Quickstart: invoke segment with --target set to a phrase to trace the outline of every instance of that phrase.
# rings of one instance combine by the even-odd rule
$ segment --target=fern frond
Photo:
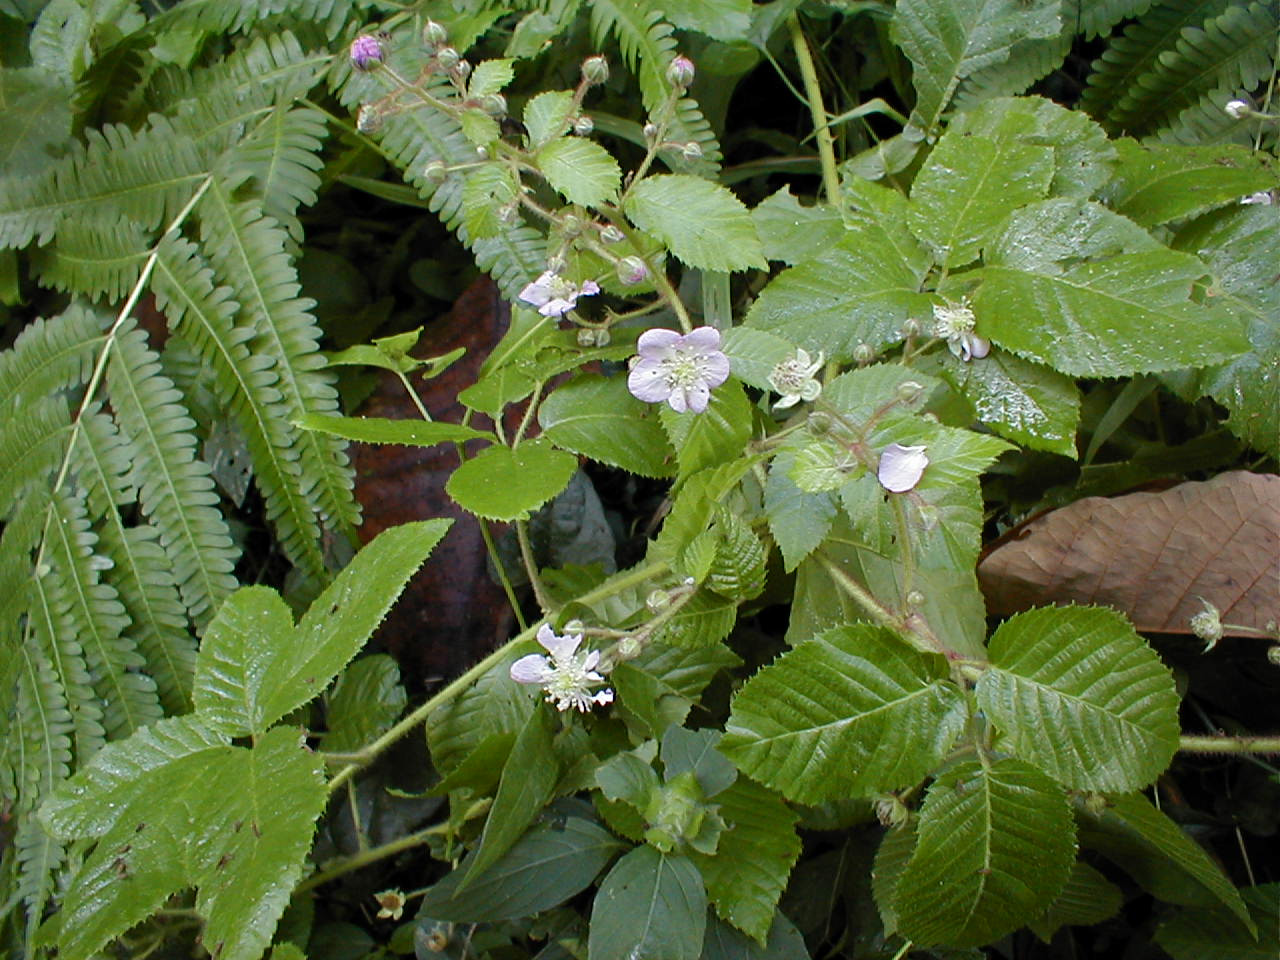
[[[146,662],[123,632],[130,622],[114,588],[101,580],[100,569],[114,562],[109,556],[94,553],[99,539],[91,530],[83,501],[63,489],[52,496],[53,518],[46,543],[45,559],[50,567],[50,579],[62,597],[64,610],[74,623],[95,690],[104,706],[103,723],[109,739],[120,739],[163,716],[153,678],[136,670]]]
[[[126,527],[117,506],[135,502],[129,445],[120,434],[113,420],[95,409],[80,415],[81,437],[75,448],[77,471],[88,492],[89,510],[103,519],[97,529],[102,554],[112,559],[112,566],[102,572],[103,579],[115,589],[128,617],[125,633],[145,659],[145,671],[154,679],[160,701],[169,714],[182,714],[192,709],[191,691],[197,645],[187,629],[186,615],[165,554],[158,545],[158,531],[151,526]]]
[[[238,554],[220,510],[208,466],[196,457],[196,440],[191,431],[194,426],[170,380],[161,373],[158,356],[147,346],[145,334],[128,320],[117,335],[108,369],[108,395],[122,433],[133,449],[132,463],[142,511],[160,530],[160,545],[168,557],[174,579],[191,619],[200,626],[209,618],[221,600],[239,586],[233,574]]]
[[[67,388],[87,381],[104,340],[105,315],[79,304],[72,304],[61,314],[49,319],[38,318],[24,328],[11,348],[0,354],[0,410],[6,417],[15,415],[33,401],[45,399]],[[6,461],[0,458],[0,470]]]
[[[224,168],[230,182],[251,181],[253,191],[261,200],[264,212],[284,225],[294,241],[302,241],[302,231],[295,214],[299,204],[314,205],[321,181],[318,173],[324,163],[319,154],[328,132],[325,114],[312,108],[287,108],[282,105],[275,108],[226,158]]]
[[[33,239],[46,244],[54,235],[64,217],[71,212],[77,217],[125,216],[145,229],[154,229],[173,216],[188,201],[206,177],[211,158],[162,117],[153,117],[150,125],[137,133],[118,124],[87,132],[87,145],[80,146],[40,175],[23,178],[0,178],[0,248],[25,246]]]
[[[265,501],[266,511],[284,551],[294,564],[306,570],[323,570],[323,559],[318,546],[320,531],[314,509],[304,491],[298,452],[289,423],[289,411],[276,385],[277,378],[270,358],[249,351],[248,342],[254,336],[251,329],[234,325],[239,307],[227,287],[215,287],[212,271],[188,241],[170,237],[161,244],[151,287],[174,332],[196,351],[213,370],[220,395],[244,433],[253,463],[257,483]]]
[[[27,909],[27,924],[26,939],[28,946],[32,942],[46,905],[54,894],[54,874],[65,859],[65,847],[45,830],[33,812],[19,817],[13,842],[19,867],[18,893]]]
[[[96,299],[102,297],[109,301],[122,301],[136,282],[151,248],[148,237],[141,227],[126,218],[119,217],[99,222],[91,218],[70,218],[62,222],[52,245],[35,250],[31,258],[32,266],[42,285]]]
[[[1207,145],[1225,143],[1236,143],[1252,148],[1257,123],[1235,119],[1222,108],[1229,101],[1246,97],[1247,91],[1223,88],[1204,93],[1196,103],[1182,111],[1145,139],[1184,145]]]
[[[157,65],[149,51],[153,39],[139,31],[124,38],[101,53],[79,79],[72,95],[78,122],[82,127],[97,127],[113,122],[128,122],[141,118],[137,110],[141,101],[139,96],[144,80]]]
[[[1172,49],[1184,28],[1202,24],[1206,19],[1217,15],[1229,6],[1231,0],[1168,0],[1152,8],[1138,21],[1127,26],[1122,34],[1112,37],[1106,50],[1093,64],[1079,106],[1113,131],[1123,126],[1113,115],[1122,99],[1137,87],[1138,78],[1154,70],[1161,54]]]
[[[1104,34],[1113,26],[1123,20],[1142,17],[1153,4],[1153,0],[1076,0],[1063,6],[1062,14],[1066,26],[1075,33],[1077,26],[1076,19],[1078,14],[1078,31],[1088,39]]]
[[[288,13],[293,19],[323,23],[328,37],[337,36],[353,17],[364,15],[366,3],[353,3],[348,0],[247,0],[230,4],[224,0],[190,0],[173,7],[152,19],[146,29],[159,35],[174,30],[214,33],[241,33],[263,20]]]
[[[338,396],[318,346],[320,330],[309,310],[315,302],[301,297],[296,271],[285,249],[286,236],[277,223],[263,214],[255,203],[234,203],[225,189],[216,181],[199,207],[206,251],[215,270],[229,282],[254,333],[253,352],[273,360],[278,387],[288,413],[292,444],[299,449],[304,492],[317,509],[323,522],[341,533],[358,523],[360,515],[353,493],[354,475],[341,439],[291,426],[307,414],[339,414]]]
[[[33,491],[49,488],[65,454],[71,433],[70,414],[65,401],[59,395],[52,395],[24,406],[19,413],[7,412],[5,421],[0,422],[0,518],[8,517],[13,510],[24,508],[23,498]]]
[[[1023,38],[1012,46],[1008,60],[980,70],[962,79],[952,100],[951,107],[961,112],[973,109],[990,99],[1023,93],[1034,83],[1051,73],[1063,63],[1072,43],[1073,24],[1064,24],[1064,30],[1059,35],[1045,38]]]
[[[678,52],[672,28],[657,10],[649,10],[631,0],[593,0],[591,7],[591,32],[597,46],[603,46],[610,35],[616,37],[620,51],[629,68],[637,74],[645,108],[652,113],[670,95],[671,87],[665,76],[667,68]],[[722,155],[717,138],[695,102],[684,96],[678,103],[667,132],[667,138],[676,142],[695,141],[702,147],[703,155],[690,172],[713,174],[718,170]]]
[[[1185,28],[1172,51],[1165,51],[1152,73],[1139,77],[1135,89],[1118,104],[1114,116],[1130,130],[1142,132],[1161,126],[1180,111],[1195,103],[1202,95],[1221,88],[1251,90],[1272,72],[1280,21],[1280,6],[1255,2],[1247,6],[1231,6],[1220,15],[1205,22],[1201,28]]]

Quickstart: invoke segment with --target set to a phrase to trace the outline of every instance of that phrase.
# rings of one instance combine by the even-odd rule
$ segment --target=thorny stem
[[[330,796],[365,766],[427,719],[432,713],[452,700],[506,657],[511,648],[534,637],[536,630],[545,621],[539,620],[470,668],[372,742],[354,754],[346,754],[333,758],[350,761],[329,782],[327,789]],[[590,591],[578,598],[578,602],[588,605],[596,601],[615,594],[661,574],[669,569],[666,563],[659,561],[638,567]]]
[[[834,149],[834,142],[823,101],[815,64],[797,14],[793,13],[787,20],[794,53],[798,62],[815,131],[815,138],[822,170],[824,189],[828,203],[838,207],[840,203],[840,189]]]
[[[551,606],[542,583],[528,534],[528,525],[526,520],[516,520],[515,526],[522,559],[528,576],[540,611],[544,616],[551,610]]]
[[[1275,755],[1280,754],[1280,736],[1221,736],[1184,735],[1180,737],[1178,749],[1182,752],[1208,754],[1242,754],[1247,755],[1258,754]]]

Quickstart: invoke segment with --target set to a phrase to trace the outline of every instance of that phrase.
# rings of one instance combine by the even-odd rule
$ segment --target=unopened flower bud
[[[422,40],[429,52],[434,52],[448,42],[448,32],[445,26],[429,18],[423,28]]]
[[[646,140],[652,140],[656,138],[659,131],[657,125],[651,122],[644,124],[642,132]]]
[[[916,608],[922,606],[925,600],[924,595],[919,591],[913,590],[907,593],[905,600],[908,607]]]
[[[877,800],[875,804],[876,815],[881,824],[887,827],[897,827],[907,822],[909,815],[908,807],[897,797],[891,795]]]
[[[697,142],[689,141],[682,146],[681,153],[685,160],[690,161],[696,161],[702,159],[703,155],[703,151],[701,147]]]
[[[472,66],[469,61],[464,60],[460,60],[448,70],[450,77],[459,82],[465,81],[470,75],[472,71]]]
[[[1273,645],[1267,649],[1267,660],[1273,665],[1280,666],[1280,645]]]
[[[499,93],[488,94],[481,98],[480,103],[480,107],[485,113],[495,117],[501,117],[507,114],[508,104],[505,96]]]
[[[896,389],[896,396],[899,401],[905,404],[909,404],[913,403],[920,398],[924,390],[923,385],[915,381],[908,380],[901,383]]]
[[[1239,120],[1248,117],[1252,112],[1252,106],[1246,101],[1238,99],[1234,99],[1225,104],[1223,109],[1231,118]]]
[[[604,84],[609,79],[609,67],[607,59],[601,55],[595,55],[585,59],[580,70],[583,80],[592,85]]]
[[[590,135],[594,129],[594,122],[590,116],[584,114],[577,117],[572,121],[572,131],[575,135],[584,137]]]
[[[608,225],[601,230],[601,240],[607,244],[614,244],[622,242],[626,239],[625,233],[621,229],[614,225]]]
[[[1089,793],[1083,797],[1083,805],[1088,813],[1095,817],[1101,817],[1105,812],[1109,805],[1108,801],[1105,795],[1098,793]]]
[[[618,263],[616,269],[619,281],[624,285],[630,286],[642,283],[649,277],[649,271],[647,266],[641,258],[634,256],[629,256],[621,259]]]
[[[903,325],[901,333],[904,338],[911,338],[919,335],[921,331],[921,325],[919,321],[913,318],[908,318]]]
[[[853,352],[853,358],[861,367],[871,363],[875,358],[876,354],[874,348],[869,344],[864,342],[857,345]]]
[[[439,161],[432,161],[425,166],[423,176],[430,182],[434,184],[441,184],[448,176],[448,170],[445,164]]]
[[[367,71],[384,61],[385,53],[382,43],[376,36],[366,34],[357,37],[352,43],[350,49],[350,59],[353,67],[358,70]]]
[[[356,128],[361,134],[372,134],[381,128],[383,117],[381,111],[373,104],[362,105],[357,114]]]
[[[584,225],[581,218],[573,214],[566,214],[562,221],[562,229],[566,237],[572,238],[580,235],[584,229]]]
[[[620,640],[617,644],[614,650],[614,659],[617,662],[633,659],[639,655],[643,649],[643,645],[636,637],[628,635]]]
[[[666,75],[667,80],[675,87],[682,89],[687,88],[694,81],[695,69],[693,62],[687,57],[681,54],[673,59],[667,68]]]
[[[444,46],[439,49],[435,55],[436,62],[442,70],[452,70],[461,60],[461,56],[457,50],[450,46]]]
[[[670,594],[666,590],[660,589],[655,589],[646,597],[646,607],[652,613],[656,614],[667,608],[670,604],[671,600]]]

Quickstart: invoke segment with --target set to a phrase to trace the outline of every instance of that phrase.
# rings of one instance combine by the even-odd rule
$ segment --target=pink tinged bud
[[[630,286],[642,283],[649,277],[649,270],[643,260],[634,256],[629,256],[621,259],[617,265],[617,275],[620,282],[624,285]]]
[[[358,70],[365,71],[371,69],[385,59],[385,54],[382,43],[376,36],[367,34],[357,37],[352,43],[350,49],[350,59],[353,66]]]
[[[693,63],[687,56],[679,55],[672,60],[667,69],[666,74],[667,80],[674,86],[681,89],[687,88],[693,81],[695,74],[695,68]]]
[[[898,493],[906,492],[915,488],[919,482],[925,469],[929,463],[929,459],[925,453],[926,446],[904,446],[893,442],[882,453],[877,471],[877,477],[882,487],[891,492]]]

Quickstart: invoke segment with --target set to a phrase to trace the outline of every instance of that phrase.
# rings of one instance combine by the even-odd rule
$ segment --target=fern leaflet
[[[294,241],[302,241],[302,231],[295,214],[299,204],[314,205],[321,181],[317,172],[324,164],[319,154],[327,133],[326,119],[320,111],[310,108],[287,109],[281,105],[272,111],[246,140],[236,146],[226,160],[225,167],[232,182],[250,179],[255,194],[261,198],[264,212],[284,225]]]
[[[105,297],[109,301],[122,301],[136,282],[151,247],[141,226],[121,216],[113,221],[69,219],[63,222],[52,245],[35,250],[32,255],[32,265],[42,284],[59,290],[79,293],[91,298]]]
[[[87,381],[104,340],[105,317],[81,305],[73,305],[61,314],[49,319],[38,318],[24,328],[11,349],[0,354],[0,410],[12,415],[34,401],[50,397],[65,389]]]

